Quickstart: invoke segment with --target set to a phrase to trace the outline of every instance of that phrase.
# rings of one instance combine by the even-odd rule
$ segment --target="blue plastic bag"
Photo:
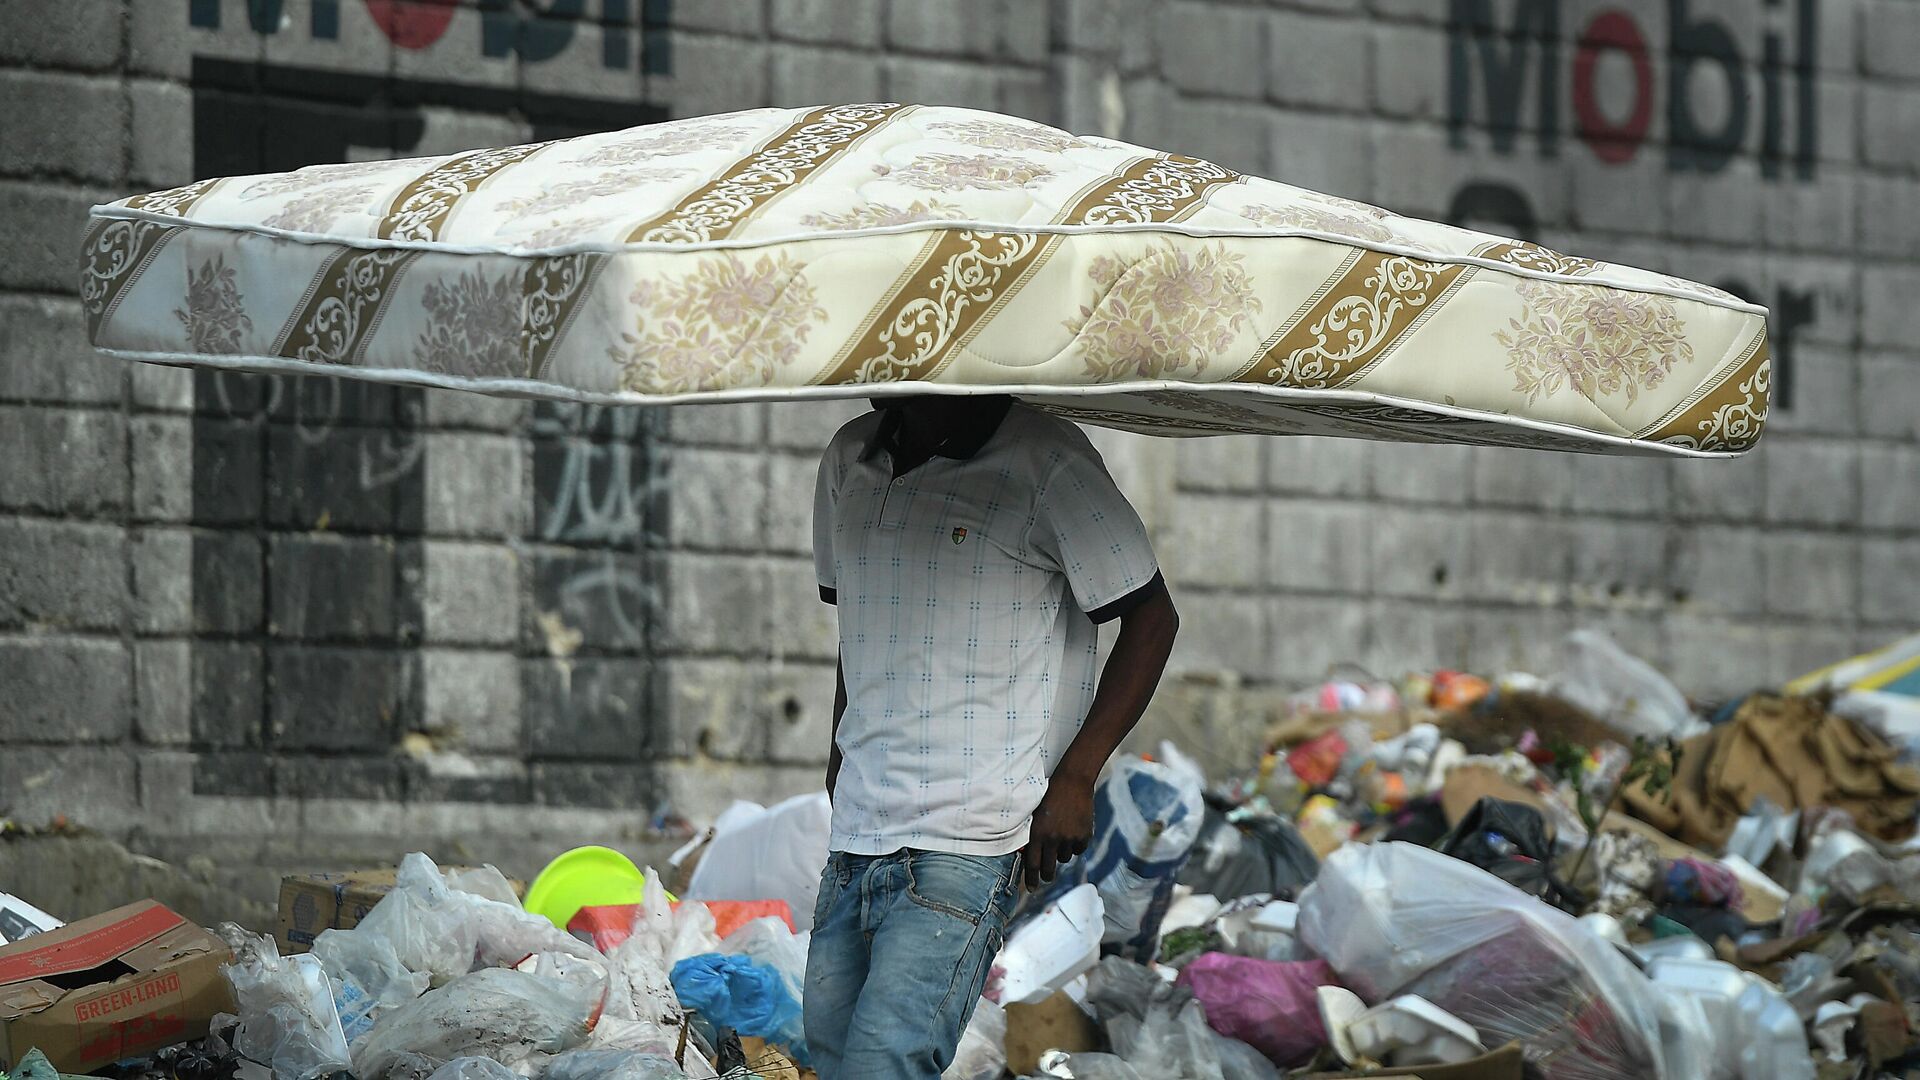
[[[716,1026],[729,1027],[743,1035],[758,1037],[785,1049],[789,1057],[804,1068],[810,1065],[804,1037],[801,1004],[788,990],[779,971],[741,955],[716,953],[687,957],[674,965],[669,979],[682,1006],[696,1012]]]

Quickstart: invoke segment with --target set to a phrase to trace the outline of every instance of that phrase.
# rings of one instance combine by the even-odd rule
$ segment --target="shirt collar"
[[[933,455],[954,460],[969,460],[978,454],[997,431],[1010,409],[1014,399],[1004,394],[951,399],[950,430]],[[890,401],[876,405],[883,414],[881,422],[861,454],[862,460],[869,459],[883,449],[893,454],[897,449],[901,412]]]

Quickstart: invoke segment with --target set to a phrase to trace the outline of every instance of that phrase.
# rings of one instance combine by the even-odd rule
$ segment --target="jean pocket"
[[[842,888],[841,879],[841,857],[836,853],[830,853],[820,879],[813,915],[813,925],[816,929],[824,922],[834,899]]]
[[[977,856],[938,852],[913,851],[906,860],[908,899],[922,906],[976,925],[998,904],[1011,876],[1015,856]]]

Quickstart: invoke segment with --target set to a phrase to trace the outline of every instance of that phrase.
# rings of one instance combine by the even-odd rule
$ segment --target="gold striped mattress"
[[[208,180],[93,208],[84,243],[82,291],[91,341],[113,355],[164,363],[327,374],[569,401],[642,403],[864,396],[917,392],[1010,392],[1075,420],[1167,436],[1244,432],[1510,445],[1611,453],[1737,454],[1755,443],[1767,412],[1766,311],[1710,286],[1424,220],[1230,171],[1203,160],[1063,131],[1012,117],[957,108],[869,104],[736,112],[524,146]]]

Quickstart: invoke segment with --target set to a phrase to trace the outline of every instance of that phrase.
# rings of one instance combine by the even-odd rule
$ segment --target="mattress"
[[[921,393],[1009,393],[1073,420],[1159,435],[1310,434],[1619,453],[1731,456],[1754,445],[1768,412],[1766,311],[1713,287],[1434,222],[1228,170],[1205,161],[975,110],[885,103],[739,112],[443,157],[320,165],[285,173],[210,179],[93,208],[85,237],[80,280],[89,338],[106,353],[148,362],[333,375],[577,402],[655,404]]]

